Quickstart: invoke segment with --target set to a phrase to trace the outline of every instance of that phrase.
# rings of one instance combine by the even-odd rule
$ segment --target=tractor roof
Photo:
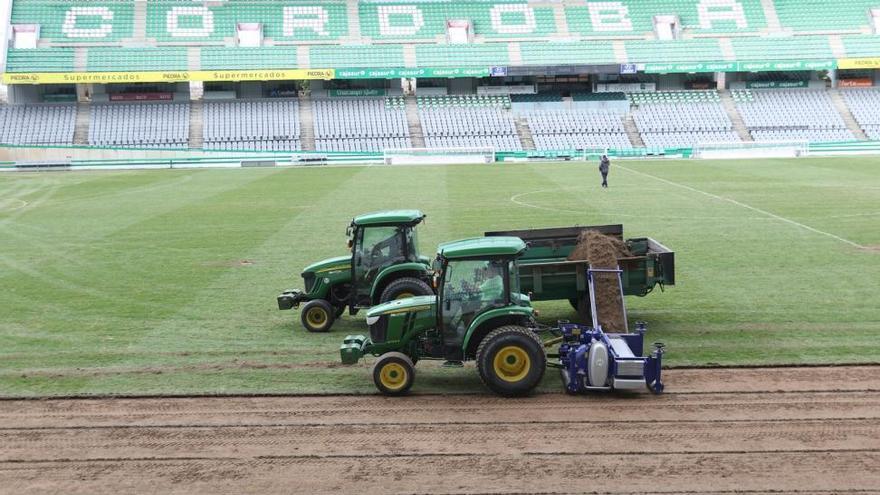
[[[352,222],[353,225],[362,226],[398,225],[403,224],[415,225],[419,223],[427,216],[419,210],[390,210],[365,214],[355,217]]]
[[[513,257],[521,255],[527,248],[527,244],[517,237],[512,237],[503,236],[499,237],[486,237],[467,239],[441,244],[438,249],[439,253],[444,257],[448,259],[477,258],[490,257]]]

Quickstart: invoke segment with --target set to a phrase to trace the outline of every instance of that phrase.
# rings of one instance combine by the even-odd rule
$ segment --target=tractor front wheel
[[[325,332],[329,331],[334,321],[336,311],[328,301],[321,299],[317,299],[311,301],[304,305],[301,311],[301,322],[308,332]]]
[[[509,325],[500,327],[488,334],[478,346],[476,354],[477,368],[482,381],[491,391],[504,396],[521,396],[529,393],[539,384],[544,375],[546,364],[546,356],[540,339],[532,330],[521,326]]]
[[[385,303],[394,300],[417,296],[430,295],[434,294],[433,289],[425,282],[417,278],[408,277],[404,277],[390,283],[383,291],[380,298],[380,303]]]
[[[406,394],[412,386],[415,376],[415,371],[413,361],[405,354],[398,352],[389,352],[380,356],[376,363],[374,364],[372,372],[374,382],[378,390],[386,395],[393,396],[397,396]]]

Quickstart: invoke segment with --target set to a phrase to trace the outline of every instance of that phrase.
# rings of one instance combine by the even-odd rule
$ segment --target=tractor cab
[[[408,263],[418,263],[424,265],[427,261],[419,256],[416,226],[424,220],[425,215],[417,210],[394,210],[362,215],[354,218],[348,229],[349,244],[352,254],[352,283],[351,306],[356,307],[369,307],[374,303],[376,294],[374,290],[378,276],[387,268]],[[416,295],[411,293],[403,293],[406,297]]]
[[[522,305],[524,299],[520,292],[515,259],[525,250],[525,244],[517,238],[480,238],[448,243],[440,246],[435,266],[439,266],[437,322],[444,349],[444,359],[461,360],[466,357],[465,339],[475,320],[487,312],[513,305]]]

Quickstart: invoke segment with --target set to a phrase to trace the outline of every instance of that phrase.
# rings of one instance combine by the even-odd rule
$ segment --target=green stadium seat
[[[736,38],[731,40],[737,59],[742,61],[781,60],[835,59],[828,36],[795,36],[782,38],[777,37],[757,38]]]
[[[236,24],[244,22],[262,23],[264,37],[286,41],[296,40],[332,42],[348,34],[348,21],[345,1],[283,2],[276,0],[231,0],[221,3],[213,3],[208,7],[181,0],[150,0],[147,5],[147,36],[162,41],[222,41],[233,38],[236,32]],[[178,33],[170,32],[168,16],[172,9],[189,14],[178,16]],[[210,18],[203,15],[205,9],[210,10]],[[292,22],[297,18],[301,22]]]
[[[607,7],[603,10],[597,10],[594,5],[592,14],[589,6],[565,6],[565,12],[569,30],[573,33],[588,36],[639,35],[653,31],[653,16],[663,14],[678,15],[683,28],[693,33],[720,33],[756,31],[766,28],[766,20],[760,0],[738,0],[743,9],[741,20],[744,24],[734,19],[722,19],[714,18],[704,26],[701,19],[697,0],[627,0],[620,2],[626,9],[626,16],[621,16],[619,10],[613,7]],[[724,1],[719,7],[709,7],[708,13],[730,12]]]
[[[717,39],[702,39],[667,41],[629,41],[625,43],[629,62],[637,63],[664,62],[707,62],[723,60],[722,50]]]
[[[97,72],[132,71],[188,71],[188,62],[187,49],[178,47],[168,48],[129,48],[107,47],[90,47],[87,52],[87,70]]]
[[[446,36],[446,21],[460,19],[472,21],[474,34],[487,37],[539,37],[551,35],[556,31],[553,9],[548,6],[530,6],[524,2],[504,0],[474,0],[470,1],[435,2],[402,2],[396,3],[362,2],[359,6],[361,33],[374,39],[428,39]]]
[[[851,0],[832,2],[825,0],[800,0],[796,1],[776,0],[776,11],[782,26],[797,31],[817,31],[856,30],[870,25],[869,9],[880,7],[880,3],[876,0]]]
[[[842,37],[847,57],[877,57],[880,53],[880,36],[870,35],[858,35],[854,36],[846,36]]]
[[[341,46],[310,46],[310,63],[312,67],[343,68],[401,68],[405,66],[402,45],[356,45],[350,46],[345,45]]]
[[[527,65],[585,64],[616,63],[612,42],[598,41],[600,42],[522,42],[520,47],[523,63]]]
[[[201,69],[206,70],[247,70],[270,69],[291,69],[297,67],[297,59],[296,48],[291,46],[281,46],[279,47],[256,47],[252,48],[232,47],[202,47],[201,52]]]
[[[496,65],[509,65],[508,43],[487,43],[483,44],[457,45],[440,44],[416,45],[416,59],[419,67],[446,67],[479,66],[489,67]]]
[[[49,48],[27,49],[11,49],[8,50],[6,71],[12,73],[45,72],[74,72],[74,50],[71,48]]]
[[[13,2],[11,24],[37,24],[41,26],[40,34],[42,39],[54,42],[104,43],[132,37],[134,6],[134,0],[70,0],[66,1],[48,0],[18,0]]]

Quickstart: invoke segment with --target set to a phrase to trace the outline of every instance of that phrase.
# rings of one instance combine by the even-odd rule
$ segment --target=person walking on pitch
[[[608,188],[607,177],[609,172],[610,166],[610,161],[607,155],[603,154],[600,160],[599,170],[602,176],[602,188]]]

